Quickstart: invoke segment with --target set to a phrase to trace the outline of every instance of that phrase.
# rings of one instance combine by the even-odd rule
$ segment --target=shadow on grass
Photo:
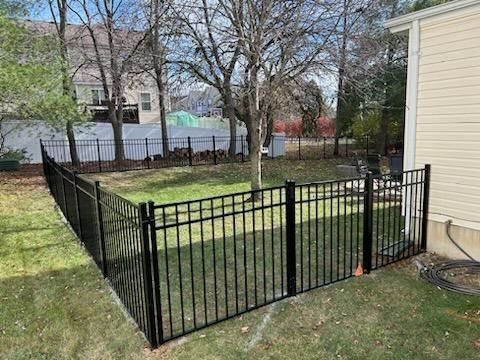
[[[101,182],[113,188],[128,197],[130,193],[140,194],[144,193],[143,201],[147,201],[151,196],[155,197],[155,193],[169,194],[172,201],[182,198],[181,189],[187,189],[191,192],[201,192],[204,196],[213,195],[211,189],[225,193],[236,191],[249,189],[250,177],[249,163],[235,163],[228,164],[159,169],[138,172],[138,171],[97,175],[90,175],[95,178],[99,178]],[[314,161],[310,160],[300,161],[280,159],[270,159],[263,162],[263,181],[265,186],[274,186],[283,185],[286,179],[292,179],[301,182],[326,180],[336,178],[335,167],[337,161],[325,160]],[[210,192],[205,191],[210,188]]]
[[[100,358],[120,356],[130,357],[141,351],[145,342],[143,338],[135,334],[135,329],[125,318],[112,299],[98,272],[89,262],[84,266],[78,266],[26,275],[13,276],[0,279],[1,304],[0,325],[1,331],[0,351],[2,359],[53,358]]]
[[[164,337],[169,338],[283,298],[287,296],[286,253],[286,229],[279,216],[272,217],[273,209],[258,209],[255,223],[251,212],[247,217],[233,215],[187,225],[179,225],[157,231],[160,291]],[[333,283],[353,276],[358,263],[363,261],[363,213],[356,204],[340,202],[340,208],[347,209],[347,213],[339,216],[317,216],[305,208],[296,225],[296,273],[297,293]],[[391,206],[378,211],[380,221],[374,221],[374,241],[371,260],[379,266],[394,261],[409,254],[400,254],[395,258],[376,256],[378,247],[402,240],[401,230],[403,222],[399,207]]]

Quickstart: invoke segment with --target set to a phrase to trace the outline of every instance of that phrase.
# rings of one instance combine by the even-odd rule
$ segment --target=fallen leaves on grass
[[[480,350],[480,338],[474,341],[474,347],[479,350]]]
[[[247,333],[249,330],[249,326],[245,326],[241,328],[241,332],[243,333]]]

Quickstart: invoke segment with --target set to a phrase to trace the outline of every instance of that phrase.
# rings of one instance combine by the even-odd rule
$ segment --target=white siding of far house
[[[439,6],[391,20],[385,25],[395,32],[409,30],[410,39],[405,149],[407,159],[411,158],[409,166],[419,168],[428,163],[432,165],[430,196],[428,249],[450,257],[464,257],[447,238],[445,221],[453,220],[451,233],[464,249],[472,255],[480,259],[480,43],[480,1],[464,0],[456,0]]]

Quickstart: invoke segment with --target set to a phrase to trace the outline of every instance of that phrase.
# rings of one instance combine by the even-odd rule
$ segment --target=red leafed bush
[[[276,133],[286,133],[286,126],[285,122],[280,120],[276,120],[273,125],[273,132]]]
[[[302,120],[300,119],[294,119],[287,124],[286,132],[287,136],[301,136],[303,131],[302,124]]]
[[[325,116],[317,119],[317,134],[320,136],[326,137],[330,137],[335,136],[335,120],[331,118]]]

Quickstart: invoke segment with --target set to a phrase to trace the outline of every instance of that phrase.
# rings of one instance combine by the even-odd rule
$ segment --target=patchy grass
[[[40,177],[35,177],[34,183],[0,175],[0,359],[45,358],[119,358],[206,359],[293,358],[352,359],[359,358],[424,359],[479,358],[480,350],[474,345],[480,338],[480,298],[465,296],[440,290],[418,278],[409,260],[397,265],[284,300],[165,344],[157,350],[145,352],[143,339],[123,316],[118,305],[114,303],[99,272],[60,219]],[[248,189],[248,166],[234,164],[206,168],[202,167],[102,175],[109,186],[136,201],[151,199],[164,202]],[[300,182],[333,177],[332,167],[313,168],[314,162],[300,162],[277,169],[267,170],[267,185],[283,184],[285,177],[294,177]],[[221,170],[224,166],[229,170],[224,174]],[[311,230],[304,229],[306,237]],[[201,185],[195,186],[197,178]]]
[[[250,190],[250,168],[248,163],[227,164],[172,168],[111,173],[90,175],[92,179],[100,180],[101,184],[135,202],[152,200],[158,203],[166,203],[175,201],[188,200]],[[281,185],[288,179],[304,182],[326,180],[336,178],[335,165],[338,161],[349,161],[344,159],[332,160],[309,160],[301,161],[276,159],[263,161],[263,182],[265,187]]]
[[[15,177],[0,172],[0,359],[68,359],[75,358],[96,359],[143,358],[144,340],[132,324],[126,321],[119,307],[114,301],[98,270],[60,218],[54,207],[54,203],[46,189],[40,176],[24,177]]]
[[[434,359],[479,358],[480,351],[474,344],[480,337],[480,300],[476,297],[470,297],[439,290],[419,279],[412,270],[414,266],[406,262],[404,267],[393,266],[360,278],[354,278],[327,288],[312,291],[277,303],[191,335],[178,341],[167,344],[158,351],[170,359],[188,359],[193,356],[204,359],[276,359],[280,358],[361,359]]]
[[[166,358],[236,358],[400,358],[449,358],[462,353],[468,358],[480,354],[473,344],[480,336],[479,323],[480,303],[478,299],[440,291],[418,279],[415,274],[404,268],[396,267],[377,271],[370,275],[359,279],[353,279],[280,302],[169,343],[152,353]],[[200,231],[198,223],[191,228],[193,239],[193,251],[188,246],[188,227],[173,227],[165,233],[158,231],[162,302],[167,307],[164,265],[169,264],[170,289],[172,293],[173,326],[177,331],[180,326],[180,298],[179,269],[184,271],[183,293],[188,326],[192,321],[189,257],[193,254],[194,283],[197,302],[197,315],[202,312],[201,247],[207,260],[204,269],[208,276],[206,281],[209,318],[213,318],[214,294],[218,293],[219,310],[221,314],[225,311],[223,291],[215,291],[211,275],[213,271],[212,234],[216,228],[216,239],[218,288],[223,290],[222,236],[222,221],[213,221],[205,224],[203,231],[206,243],[200,247]],[[142,172],[98,175],[106,186],[134,201],[153,199],[158,203],[191,199],[248,190],[248,164],[228,164],[216,166],[157,170]],[[271,215],[267,211],[265,228],[267,249],[263,250],[261,231],[253,226],[249,216],[244,220],[226,219],[227,249],[228,288],[230,303],[232,298],[232,243],[236,243],[238,254],[246,250],[249,284],[257,278],[259,299],[264,295],[262,288],[263,266],[267,269],[267,279],[271,277],[270,227],[268,220]],[[265,163],[264,181],[267,186],[281,185],[287,177],[303,182],[335,178],[332,162],[279,160]],[[363,226],[348,215],[359,211],[354,198],[351,202],[326,201],[326,210],[320,209],[320,216],[332,208],[351,221],[350,226]],[[316,209],[303,205],[303,229],[297,227],[297,236],[310,240],[315,238],[316,225],[323,229],[324,223],[308,225]],[[344,238],[341,233],[333,233],[334,243],[325,250],[333,253],[334,262],[325,264],[329,268],[334,265],[337,254],[349,256],[352,250],[342,245],[349,233],[348,227]],[[386,228],[374,226],[374,239],[379,231],[381,241],[391,241],[385,235],[400,236],[401,222],[391,223]],[[232,223],[247,229],[246,244],[252,244],[252,234],[256,232],[257,246],[242,245],[242,235],[232,242]],[[169,260],[164,260],[165,248],[176,248],[178,242],[181,246],[179,263],[176,252],[170,253]],[[398,204],[391,203],[383,211],[390,217],[390,213],[400,215]],[[252,275],[253,248],[257,249],[258,275]],[[167,220],[175,222],[177,209],[167,210]],[[327,230],[332,220],[334,232],[338,219],[327,216]],[[212,210],[207,200],[203,209],[207,217]],[[255,301],[250,287],[248,303],[252,305]],[[350,272],[349,264],[342,262],[340,268]],[[279,234],[278,224],[273,224],[276,239]],[[304,247],[304,263],[308,262],[307,247]],[[240,266],[239,284],[245,279]],[[274,202],[267,194],[264,202]],[[311,269],[315,269],[317,260],[313,259]],[[246,300],[241,300],[240,307],[245,306]],[[180,208],[180,220],[185,209]],[[375,211],[379,220],[384,217]],[[261,219],[261,212],[257,212],[257,219]],[[267,260],[262,262],[264,250]],[[296,216],[301,216],[299,205]],[[239,295],[245,294],[240,286]],[[327,233],[327,246],[331,236]],[[320,269],[324,263],[319,259]],[[321,276],[320,281],[329,281]],[[168,246],[162,247],[166,239]]]

